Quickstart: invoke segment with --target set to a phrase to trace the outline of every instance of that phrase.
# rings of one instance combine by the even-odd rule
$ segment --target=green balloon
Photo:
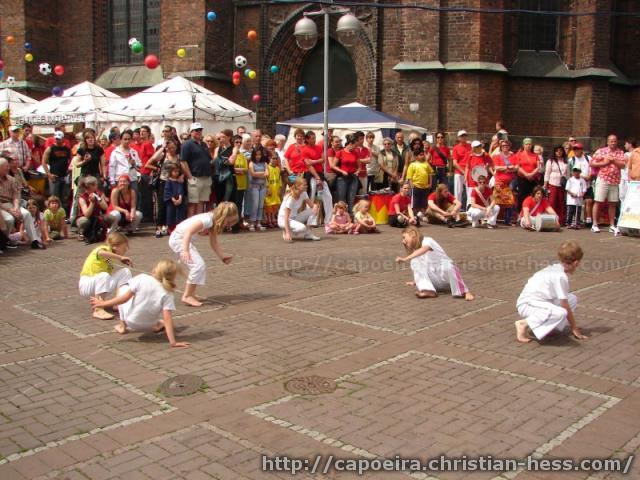
[[[142,53],[144,48],[141,42],[137,41],[132,44],[131,47],[132,52],[138,54],[138,53]]]

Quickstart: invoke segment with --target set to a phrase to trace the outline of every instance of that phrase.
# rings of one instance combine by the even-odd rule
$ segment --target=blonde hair
[[[580,261],[583,257],[584,253],[582,249],[576,241],[571,240],[562,242],[558,250],[558,257],[561,262],[565,264],[570,264],[576,261]]]
[[[339,201],[334,205],[333,212],[333,213],[337,213],[337,210],[340,208],[344,209],[346,211],[348,207],[346,203],[343,201]]]
[[[116,232],[111,232],[113,233],[109,233],[106,239],[106,244],[110,247],[116,246],[119,245],[127,245],[128,247],[128,241],[127,237],[120,233]]]
[[[410,246],[405,244],[405,248],[408,254],[411,254],[421,246],[423,241],[423,236],[419,229],[415,226],[411,225],[403,229],[402,234],[406,234],[410,236],[413,240]]]
[[[360,208],[364,205],[369,203],[368,200],[364,199],[360,199],[354,206],[352,212],[354,214],[360,211]]]
[[[52,202],[57,202],[60,207],[62,206],[61,200],[57,196],[53,195],[52,195],[48,197],[47,202],[47,207],[49,207],[49,204]]]
[[[177,264],[172,260],[168,260],[164,259],[157,263],[153,271],[154,278],[160,282],[165,290],[172,293],[176,287],[175,279],[179,271]]]
[[[298,176],[292,185],[293,187],[290,192],[293,198],[297,200],[299,197],[301,193],[298,188],[304,186],[306,187],[307,183],[303,176]]]
[[[227,219],[233,219],[235,220],[234,224],[238,222],[238,218],[239,218],[237,206],[231,202],[220,202],[215,208],[212,212],[213,214],[213,229],[214,233],[218,234],[223,233]]]

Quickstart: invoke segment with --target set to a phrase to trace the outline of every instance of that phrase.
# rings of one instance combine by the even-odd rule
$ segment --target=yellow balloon
[[[34,58],[32,54],[31,53],[27,53],[24,58],[25,60],[25,61],[29,62],[33,61]]]
[[[178,57],[183,58],[186,56],[186,50],[183,48],[181,48],[176,51]]]
[[[256,78],[256,72],[252,70],[250,73],[249,71],[248,78],[253,80],[254,79]]]

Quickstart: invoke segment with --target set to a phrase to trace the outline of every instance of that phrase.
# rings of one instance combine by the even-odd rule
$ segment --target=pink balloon
[[[0,70],[3,70],[4,68],[4,63],[1,59],[0,61]]]
[[[144,62],[146,67],[150,69],[154,69],[158,67],[160,65],[160,61],[156,55],[150,54],[145,58]]]
[[[64,67],[61,65],[56,65],[54,68],[54,73],[59,76],[63,75],[65,71]]]
[[[261,102],[260,101],[261,98],[260,95],[256,94],[254,96],[253,94],[252,101],[255,103]]]

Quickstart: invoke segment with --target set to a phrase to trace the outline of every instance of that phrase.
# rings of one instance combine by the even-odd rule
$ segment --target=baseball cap
[[[21,129],[21,126],[19,125],[13,125],[8,129],[13,132],[17,131]]]
[[[573,148],[576,149],[582,149],[584,148],[582,143],[575,143]]]
[[[472,148],[474,148],[482,146],[482,143],[480,141],[476,140],[475,140],[471,143]]]
[[[531,138],[525,138],[522,143],[525,144],[532,144],[533,142]]]
[[[55,132],[54,133],[54,137],[56,140],[60,140],[64,138],[65,135],[64,134],[62,131],[57,131]]]
[[[190,131],[198,130],[202,130],[203,128],[201,124],[197,122],[193,122],[190,127]]]
[[[459,130],[457,134],[457,137],[461,137],[462,136],[467,135],[467,134],[466,130]]]

